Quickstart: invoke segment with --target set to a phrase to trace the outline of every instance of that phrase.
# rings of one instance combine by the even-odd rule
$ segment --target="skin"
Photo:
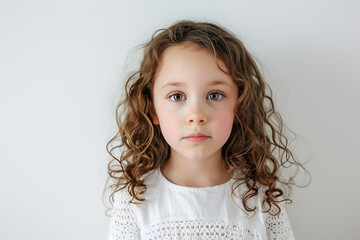
[[[238,89],[231,77],[220,69],[227,71],[226,66],[220,61],[215,59],[212,53],[191,42],[187,42],[179,45],[168,47],[162,54],[153,85],[153,102],[150,108],[150,113],[154,125],[160,125],[161,132],[171,149],[170,157],[161,167],[162,174],[170,181],[178,185],[193,187],[205,187],[218,185],[226,182],[233,176],[223,172],[223,160],[221,154],[221,149],[230,136],[234,120],[234,109],[238,96]],[[194,142],[185,137],[193,133],[202,133],[209,137],[201,142]]]

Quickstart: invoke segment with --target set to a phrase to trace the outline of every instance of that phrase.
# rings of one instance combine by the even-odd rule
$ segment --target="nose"
[[[204,112],[201,108],[197,107],[197,108],[190,111],[187,117],[187,122],[190,124],[205,124],[207,122],[207,118],[205,113]]]

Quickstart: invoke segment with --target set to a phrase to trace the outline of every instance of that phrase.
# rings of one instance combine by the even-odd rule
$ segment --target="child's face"
[[[214,57],[211,53],[195,44],[191,43],[178,45],[169,47],[163,52],[156,76],[153,88],[153,109],[151,113],[154,125],[159,124],[163,135],[165,139],[171,148],[171,155],[179,156],[194,160],[205,160],[211,157],[221,158],[221,149],[228,139],[232,129],[234,118],[234,109],[238,95],[238,89],[231,77],[220,70]],[[206,136],[200,137],[188,137],[192,134],[201,134]],[[221,62],[218,62],[222,69],[226,69],[225,65]]]

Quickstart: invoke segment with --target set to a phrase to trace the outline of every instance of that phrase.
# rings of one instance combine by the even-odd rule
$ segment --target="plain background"
[[[298,135],[295,152],[300,159],[310,161],[306,166],[312,175],[312,184],[307,188],[294,188],[294,203],[287,207],[296,239],[360,239],[359,220],[360,209],[359,205],[360,93],[359,65],[360,61],[360,2],[347,0],[227,1],[103,1],[97,0],[33,1],[0,0],[0,240],[41,239],[87,239],[91,240],[106,239],[110,220],[105,214],[106,207],[103,202],[102,195],[106,177],[107,164],[110,158],[105,149],[106,144],[116,132],[115,117],[115,108],[124,76],[136,66],[132,53],[135,47],[147,40],[156,29],[168,26],[179,19],[208,20],[221,24],[236,33],[261,64],[265,79],[272,86],[276,106],[288,127]]]

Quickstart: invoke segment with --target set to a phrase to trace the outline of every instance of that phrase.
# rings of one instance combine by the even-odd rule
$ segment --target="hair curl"
[[[139,70],[130,76],[125,85],[125,97],[116,108],[116,118],[119,131],[106,145],[106,149],[113,159],[108,163],[108,180],[112,179],[114,183],[109,187],[114,190],[110,197],[116,192],[127,187],[132,200],[145,201],[139,196],[147,190],[143,177],[148,172],[161,166],[170,157],[170,148],[161,133],[159,126],[153,126],[149,112],[155,73],[162,53],[168,47],[190,41],[209,51],[226,65],[230,75],[238,87],[238,100],[234,110],[235,118],[231,134],[228,140],[222,148],[222,154],[227,172],[240,170],[244,176],[237,178],[232,188],[232,194],[242,183],[248,187],[241,200],[247,212],[255,211],[256,207],[251,208],[247,203],[250,199],[258,194],[259,184],[267,187],[262,204],[266,212],[270,212],[273,206],[279,210],[274,214],[280,214],[279,202],[292,200],[285,198],[285,188],[290,195],[292,185],[296,185],[293,180],[294,176],[287,180],[281,176],[280,169],[292,166],[300,167],[308,172],[296,159],[288,147],[288,140],[283,133],[284,124],[280,115],[275,111],[271,88],[263,79],[254,59],[237,37],[229,31],[215,24],[206,22],[180,21],[167,28],[156,31],[149,42],[142,45],[144,49],[144,55]],[[118,159],[112,152],[118,147],[122,152]],[[281,157],[277,160],[273,153],[277,149],[282,152]],[[109,146],[117,140],[121,142],[109,150]],[[270,91],[270,95],[266,94],[266,86]]]

